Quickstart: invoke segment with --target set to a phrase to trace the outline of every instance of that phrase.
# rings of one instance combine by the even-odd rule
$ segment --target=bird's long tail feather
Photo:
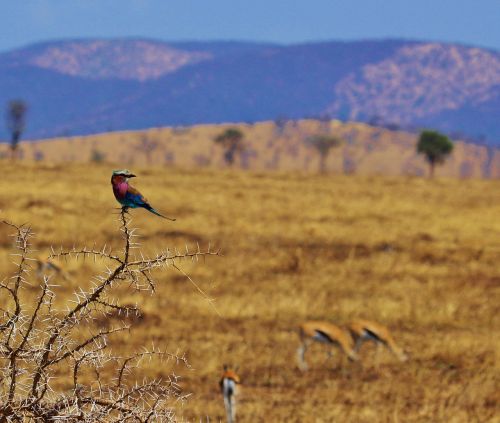
[[[148,205],[144,207],[152,213],[158,216],[171,221],[175,221],[177,219],[173,218],[170,218],[165,216],[161,214],[152,207]]]

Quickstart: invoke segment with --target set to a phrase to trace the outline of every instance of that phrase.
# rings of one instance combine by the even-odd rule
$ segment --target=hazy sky
[[[255,40],[288,43],[332,39],[356,39],[398,37],[426,40],[449,41],[500,49],[500,0],[16,0],[0,0],[0,50],[3,51],[41,40],[65,38],[100,37],[143,37],[167,40]]]

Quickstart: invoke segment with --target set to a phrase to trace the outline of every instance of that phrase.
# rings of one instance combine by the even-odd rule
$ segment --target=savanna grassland
[[[320,158],[317,151],[305,141],[316,134],[332,135],[341,140],[341,144],[330,152],[325,161],[325,168],[328,172],[360,175],[423,176],[428,173],[428,166],[422,155],[415,153],[418,134],[373,126],[358,122],[344,122],[336,120],[325,121],[311,119],[297,121],[289,120],[278,123],[269,121],[250,124],[210,124],[185,127],[166,127],[135,131],[125,131],[20,143],[19,155],[24,159],[50,163],[114,162],[129,166],[165,166],[172,167],[216,169],[224,166],[224,150],[213,142],[216,137],[229,127],[237,128],[243,135],[243,149],[235,158],[234,167],[256,171],[317,172]],[[438,172],[440,176],[462,178],[500,178],[500,150],[456,140],[453,154],[440,166]],[[8,144],[0,144],[0,156],[9,157]]]
[[[157,209],[178,219],[171,223],[142,210],[134,210],[132,226],[138,227],[143,251],[148,254],[165,247],[220,247],[223,256],[179,264],[215,302],[216,311],[176,269],[156,273],[158,283],[156,295],[122,294],[121,303],[139,303],[143,312],[129,332],[112,342],[114,348],[131,351],[153,343],[174,351],[185,352],[193,369],[180,366],[174,370],[184,376],[182,387],[193,394],[177,411],[185,420],[198,421],[206,415],[218,422],[225,415],[217,384],[223,363],[238,365],[242,382],[237,421],[248,422],[500,422],[500,181],[468,180],[326,175],[296,173],[133,167],[138,177],[134,182]],[[4,160],[1,164],[0,218],[33,225],[35,255],[49,254],[50,248],[101,245],[120,248],[116,205],[109,182],[112,164],[82,164],[10,163]],[[342,324],[359,317],[377,320],[391,328],[398,343],[412,355],[409,361],[403,364],[387,352],[382,353],[380,367],[375,367],[372,344],[362,348],[362,364],[347,362],[338,354],[326,361],[323,345],[314,345],[307,355],[311,370],[303,374],[296,367],[297,326],[306,319],[323,319]],[[100,263],[72,261],[63,264],[70,280],[58,279],[60,299],[69,299],[77,286],[88,286],[92,274],[103,269]],[[0,229],[0,274],[3,279],[12,270],[10,229],[2,225]],[[144,363],[146,374],[162,376],[173,369]]]

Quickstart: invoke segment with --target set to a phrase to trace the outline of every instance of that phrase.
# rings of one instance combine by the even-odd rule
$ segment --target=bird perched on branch
[[[111,183],[116,200],[121,204],[123,209],[132,208],[144,208],[154,214],[163,218],[173,221],[176,220],[165,216],[164,216],[157,211],[150,205],[145,197],[136,189],[129,184],[129,179],[136,176],[126,169],[121,170],[116,170],[112,172]]]

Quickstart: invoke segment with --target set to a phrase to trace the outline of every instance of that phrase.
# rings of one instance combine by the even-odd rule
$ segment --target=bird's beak
[[[136,177],[136,175],[132,174],[127,175],[128,178]]]

